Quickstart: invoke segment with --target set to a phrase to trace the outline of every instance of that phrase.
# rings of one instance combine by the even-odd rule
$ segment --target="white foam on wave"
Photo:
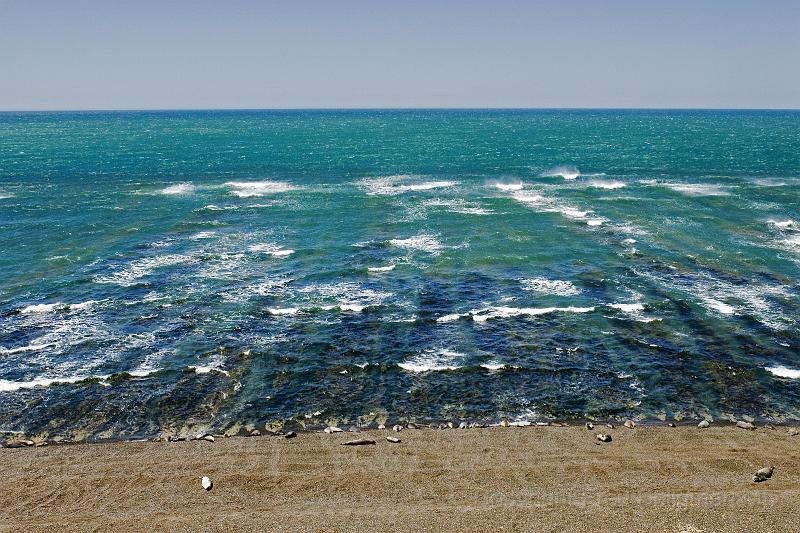
[[[4,193],[0,192],[0,200],[14,198],[14,195],[10,193]]]
[[[540,277],[520,280],[523,286],[523,290],[535,292],[542,294],[566,296],[572,296],[580,294],[581,290],[577,288],[574,284],[568,281],[560,280],[554,280]]]
[[[245,182],[234,181],[223,184],[231,189],[231,194],[241,198],[257,197],[294,191],[300,188],[287,182],[275,181],[259,181]]]
[[[644,306],[640,303],[611,303],[613,304],[608,304],[608,306],[622,311],[628,313],[636,313],[640,312],[644,310]]]
[[[490,361],[479,365],[482,367],[488,370],[492,371],[496,371],[501,370],[507,367],[507,365],[494,361]]]
[[[197,261],[193,254],[166,254],[162,255],[142,258],[131,262],[108,275],[95,277],[94,282],[104,284],[114,284],[126,287],[137,284],[141,278],[151,275],[156,269],[194,263]]]
[[[33,344],[20,347],[12,348],[8,348],[0,347],[0,355],[9,355],[31,351],[39,351],[55,345],[52,343],[43,343],[41,344]]]
[[[376,196],[393,196],[403,194],[409,192],[418,192],[451,187],[458,184],[458,182],[447,180],[419,181],[422,176],[412,175],[391,175],[364,179],[358,182],[359,186],[366,191],[367,195]]]
[[[767,221],[776,227],[783,229],[795,227],[798,225],[794,220],[789,219],[783,220],[777,220],[771,219]]]
[[[571,306],[567,307],[529,308],[521,308],[501,306],[491,307],[469,312],[472,316],[473,321],[480,322],[485,322],[490,320],[520,316],[538,316],[556,312],[571,313],[585,313],[594,311],[596,307],[575,307]]]
[[[436,236],[431,234],[421,234],[403,239],[399,238],[391,239],[388,241],[390,245],[403,248],[422,251],[434,254],[439,253],[443,246]]]
[[[546,177],[561,177],[567,180],[573,180],[578,178],[581,174],[577,167],[570,165],[563,165],[551,169],[542,173],[541,176]]]
[[[45,378],[38,378],[33,380],[23,381],[0,380],[0,392],[11,392],[23,389],[28,389],[38,387],[47,387],[56,384],[70,384],[80,382],[89,379],[99,379],[103,381],[108,379],[110,375],[80,375],[80,376]]]
[[[654,274],[636,269],[635,273],[671,290],[678,290],[697,301],[706,309],[712,313],[727,316],[748,314],[769,328],[777,330],[784,330],[796,324],[796,319],[782,309],[780,301],[792,297],[792,293],[787,286],[773,283],[760,283],[755,281],[734,283],[726,279],[715,277],[709,272],[677,272],[673,275],[662,273]]]
[[[220,373],[227,376],[229,372],[223,369],[219,368],[215,366],[193,366],[191,365],[186,368],[193,371],[197,374],[208,374],[212,372]]]
[[[794,379],[800,379],[800,370],[789,368],[785,366],[779,365],[780,366],[769,367],[765,367],[766,370],[776,376],[785,378]]]
[[[461,214],[478,215],[489,215],[494,214],[493,210],[471,204],[459,199],[434,199],[423,202],[422,207],[445,207],[448,211]]]
[[[35,304],[27,306],[20,310],[21,313],[26,314],[36,314],[53,312],[57,310],[62,311],[78,311],[87,309],[100,302],[95,300],[90,300],[85,302],[73,304],[59,302],[48,304]]]
[[[445,348],[446,349],[427,350],[402,363],[397,364],[399,367],[407,371],[417,373],[433,371],[439,371],[454,370],[462,368],[465,355],[461,353]]]
[[[590,187],[604,189],[609,190],[613,190],[623,188],[626,186],[626,182],[607,180],[593,180],[586,183]]]
[[[216,232],[212,231],[205,231],[203,232],[199,232],[191,236],[190,239],[195,240],[200,240],[214,238],[216,234]]]
[[[500,190],[508,192],[520,191],[524,188],[524,184],[520,182],[514,183],[505,183],[499,182],[492,185]]]
[[[172,185],[160,190],[161,194],[168,195],[187,195],[191,194],[195,192],[196,188],[192,183],[182,183],[178,184]]]
[[[292,307],[288,308],[268,308],[267,311],[269,314],[281,316],[288,315],[295,315],[300,312],[300,308],[296,307]]]
[[[722,185],[716,184],[701,184],[679,183],[666,182],[658,184],[672,190],[688,196],[727,196],[731,193],[724,189]]]
[[[545,197],[537,192],[529,191],[514,193],[512,196],[514,200],[543,213],[558,213],[568,219],[581,221],[590,226],[598,226],[608,221],[603,217],[587,217],[594,211],[581,209],[562,203],[556,199],[549,197]]]
[[[395,269],[396,265],[395,264],[391,264],[386,266],[380,267],[368,267],[368,272],[375,273],[379,273],[391,271]]]
[[[275,257],[287,257],[293,254],[295,251],[291,249],[284,249],[277,245],[269,243],[258,243],[260,244],[255,244],[248,247],[248,251],[254,253],[265,253]]]

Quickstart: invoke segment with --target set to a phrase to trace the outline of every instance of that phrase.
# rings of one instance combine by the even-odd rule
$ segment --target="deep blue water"
[[[222,112],[2,113],[0,122],[0,431],[44,432],[65,438],[142,436],[201,428],[218,430],[290,420],[309,425],[407,419],[538,420],[632,416],[647,419],[752,416],[769,420],[800,419],[800,111],[523,111],[413,111],[250,111]]]

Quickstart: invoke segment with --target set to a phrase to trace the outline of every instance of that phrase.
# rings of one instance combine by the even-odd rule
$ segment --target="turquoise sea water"
[[[417,421],[636,417],[800,419],[800,112],[722,111],[292,111],[89,113],[0,113],[0,431],[46,432],[55,436],[136,437],[200,427],[215,429],[287,420],[310,425],[408,419]]]

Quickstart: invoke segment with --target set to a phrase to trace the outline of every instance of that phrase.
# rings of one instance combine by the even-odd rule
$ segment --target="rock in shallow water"
[[[204,490],[209,491],[213,488],[213,484],[212,482],[208,476],[203,476],[201,480],[201,485]]]
[[[753,482],[763,482],[772,477],[774,470],[774,466],[768,466],[757,470],[753,476]]]

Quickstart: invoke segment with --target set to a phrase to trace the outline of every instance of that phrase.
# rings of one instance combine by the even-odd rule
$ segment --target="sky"
[[[800,108],[800,0],[550,0],[306,1],[228,1],[0,0],[0,110],[92,109],[345,108],[499,107]]]

